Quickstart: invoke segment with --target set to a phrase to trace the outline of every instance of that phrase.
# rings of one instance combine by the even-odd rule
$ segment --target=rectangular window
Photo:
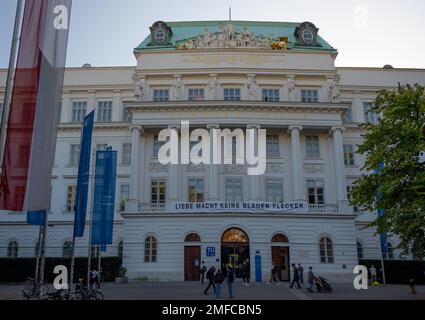
[[[240,179],[226,179],[225,185],[226,201],[227,202],[241,202],[243,201],[243,197],[242,180]]]
[[[282,202],[284,201],[283,192],[283,181],[280,179],[267,179],[266,182],[266,201],[269,202]]]
[[[343,146],[344,150],[344,162],[346,166],[354,166],[355,164],[355,158],[354,145],[345,145]]]
[[[77,102],[73,102],[72,113],[72,122],[75,123],[81,123],[84,119],[86,115],[87,107],[87,102],[81,101]]]
[[[372,110],[374,106],[374,104],[372,103],[366,103],[366,101],[363,105],[365,118],[365,122],[374,124],[378,123],[379,119],[378,115]]]
[[[154,91],[154,102],[165,102],[169,101],[169,90],[165,89],[157,89],[155,90]]]
[[[164,204],[166,201],[166,180],[164,179],[153,179],[151,182],[151,203],[156,204]]]
[[[224,100],[227,101],[240,101],[241,99],[241,90],[237,88],[228,88],[224,89]]]
[[[78,144],[72,144],[70,147],[70,162],[69,162],[71,166],[76,166],[79,164],[80,150],[80,145]]]
[[[122,147],[122,164],[125,165],[129,165],[131,164],[132,148],[132,144],[130,143],[124,143]]]
[[[308,158],[320,158],[320,152],[319,137],[317,136],[306,136],[306,153]]]
[[[353,113],[352,106],[349,106],[351,107],[347,110],[343,112],[343,117],[342,115],[343,122],[353,122]]]
[[[200,101],[205,100],[205,90],[203,89],[189,89],[188,93],[188,97],[189,101]]]
[[[113,102],[111,101],[100,101],[99,103],[98,101],[97,117],[97,121],[100,122],[111,122],[112,120],[112,114]]]
[[[120,186],[120,211],[125,211],[125,202],[129,200],[130,192],[130,188],[128,184],[124,184]]]
[[[198,179],[192,178],[194,179],[189,179],[189,184],[188,182],[189,188],[188,192],[189,194],[189,202],[194,203],[200,203],[205,201],[204,192],[204,180],[202,179]]]
[[[167,142],[165,142],[159,141],[159,137],[157,135],[154,137],[153,150],[153,156],[154,158],[158,158],[160,148]]]
[[[350,203],[350,205],[353,200],[353,195],[355,188],[356,187],[351,186],[347,186],[347,197]],[[359,210],[358,206],[353,206],[353,208],[354,212],[358,212]]]
[[[307,182],[308,194],[308,198],[309,204],[323,205],[325,204],[324,197],[324,188],[323,181],[314,180],[310,180],[308,181]]]
[[[76,203],[76,200],[77,186],[73,185],[67,187],[67,197],[66,208],[66,212],[74,212]]]
[[[279,138],[279,136],[277,135],[267,135],[266,143],[267,157],[273,158],[277,158],[280,157]]]
[[[318,103],[319,101],[319,97],[318,90],[310,89],[304,89],[302,90],[301,91],[301,101],[304,103]]]
[[[279,102],[280,100],[280,90],[276,89],[263,89],[263,101],[268,102]]]
[[[132,118],[132,115],[128,108],[129,107],[124,107],[123,110],[122,118],[123,122],[131,122]]]

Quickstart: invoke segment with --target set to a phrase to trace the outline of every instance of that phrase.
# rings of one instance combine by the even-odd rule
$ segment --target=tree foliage
[[[363,207],[365,211],[375,212],[379,209],[383,209],[385,213],[383,217],[378,217],[370,226],[377,226],[377,232],[397,236],[401,239],[400,247],[405,255],[411,253],[417,257],[425,257],[425,163],[421,163],[420,153],[425,150],[425,141],[422,131],[425,121],[425,103],[424,86],[399,86],[397,90],[380,92],[371,111],[381,116],[378,124],[364,124],[363,128],[367,130],[363,144],[359,147],[358,152],[366,157],[365,165],[363,169],[366,173],[356,182],[356,187],[354,191],[353,204]]]

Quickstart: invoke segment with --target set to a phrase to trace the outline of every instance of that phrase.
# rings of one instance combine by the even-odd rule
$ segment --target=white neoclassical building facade
[[[374,229],[365,228],[374,216],[349,205],[354,182],[362,175],[363,158],[355,152],[364,133],[359,124],[377,121],[377,115],[367,112],[380,89],[394,89],[399,84],[425,84],[425,70],[413,69],[336,67],[337,51],[318,34],[318,29],[311,23],[224,21],[157,23],[151,27],[150,34],[134,51],[137,65],[129,67],[96,67],[68,68],[66,72],[58,135],[55,166],[53,170],[51,210],[49,217],[47,252],[49,256],[68,256],[72,233],[82,120],[85,115],[96,108],[93,149],[101,150],[110,145],[119,153],[114,241],[107,254],[113,256],[120,255],[131,279],[147,278],[154,281],[197,281],[202,260],[208,266],[234,266],[239,277],[246,265],[253,281],[268,281],[272,261],[278,266],[280,279],[288,281],[290,264],[299,263],[335,281],[348,281],[359,259],[380,259],[380,243]],[[169,128],[180,134],[182,121],[189,121],[191,130],[266,129],[267,168],[262,176],[248,176],[247,165],[162,165],[158,160],[158,153],[163,143],[158,139],[160,130]],[[37,243],[38,229],[27,225],[24,213],[2,212],[0,216],[0,257],[32,257]],[[85,256],[88,251],[87,230],[85,237],[77,240],[77,255]],[[0,70],[0,99],[4,92],[7,70]],[[387,259],[406,259],[396,250],[390,250]],[[397,239],[389,239],[390,248],[397,246]],[[292,210],[294,206],[303,206],[303,210]]]

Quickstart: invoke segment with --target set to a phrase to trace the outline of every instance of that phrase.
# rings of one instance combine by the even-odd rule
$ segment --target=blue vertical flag
[[[380,238],[381,248],[382,254],[387,258],[388,248],[387,234],[385,233],[381,234],[380,233]],[[382,171],[384,168],[384,163],[382,162],[378,165],[378,169],[376,171],[375,169],[375,174],[379,175]],[[378,209],[378,217],[383,217],[385,214],[385,210],[383,209]],[[379,191],[377,194],[377,198],[378,200],[382,199],[382,195]]]
[[[83,237],[84,233],[86,218],[87,205],[89,182],[92,137],[94,118],[94,110],[84,120],[84,124],[81,143],[80,159],[79,166],[78,177],[75,212],[74,227],[74,237],[79,238]]]
[[[42,226],[45,224],[47,212],[45,211],[33,211],[27,213],[27,222],[29,225]]]
[[[98,151],[96,154],[96,166],[94,195],[93,208],[92,237],[91,245],[100,245],[102,251],[106,251],[106,246],[113,243],[113,227],[115,203],[116,176],[117,168],[117,152],[112,150],[112,148],[109,148],[105,151]]]

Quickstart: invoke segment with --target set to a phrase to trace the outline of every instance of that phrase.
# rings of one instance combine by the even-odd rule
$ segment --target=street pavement
[[[354,289],[353,285],[345,284],[333,284],[333,293],[329,294],[313,293],[307,293],[306,288],[298,289],[290,289],[287,282],[279,285],[269,285],[265,283],[253,283],[248,287],[237,281],[234,288],[234,301],[241,300],[255,300],[259,301],[264,300],[425,300],[425,286],[418,286],[416,295],[409,294],[409,287],[400,285],[390,285],[378,287],[369,287],[369,289],[360,291]],[[211,288],[209,295],[205,295],[203,291],[205,287],[199,283],[132,283],[120,285],[109,283],[102,284],[102,291],[106,300],[194,300],[211,301],[215,299]],[[22,300],[22,293],[23,285],[0,285],[0,300]],[[223,299],[227,300],[228,295],[227,288],[223,285]]]

